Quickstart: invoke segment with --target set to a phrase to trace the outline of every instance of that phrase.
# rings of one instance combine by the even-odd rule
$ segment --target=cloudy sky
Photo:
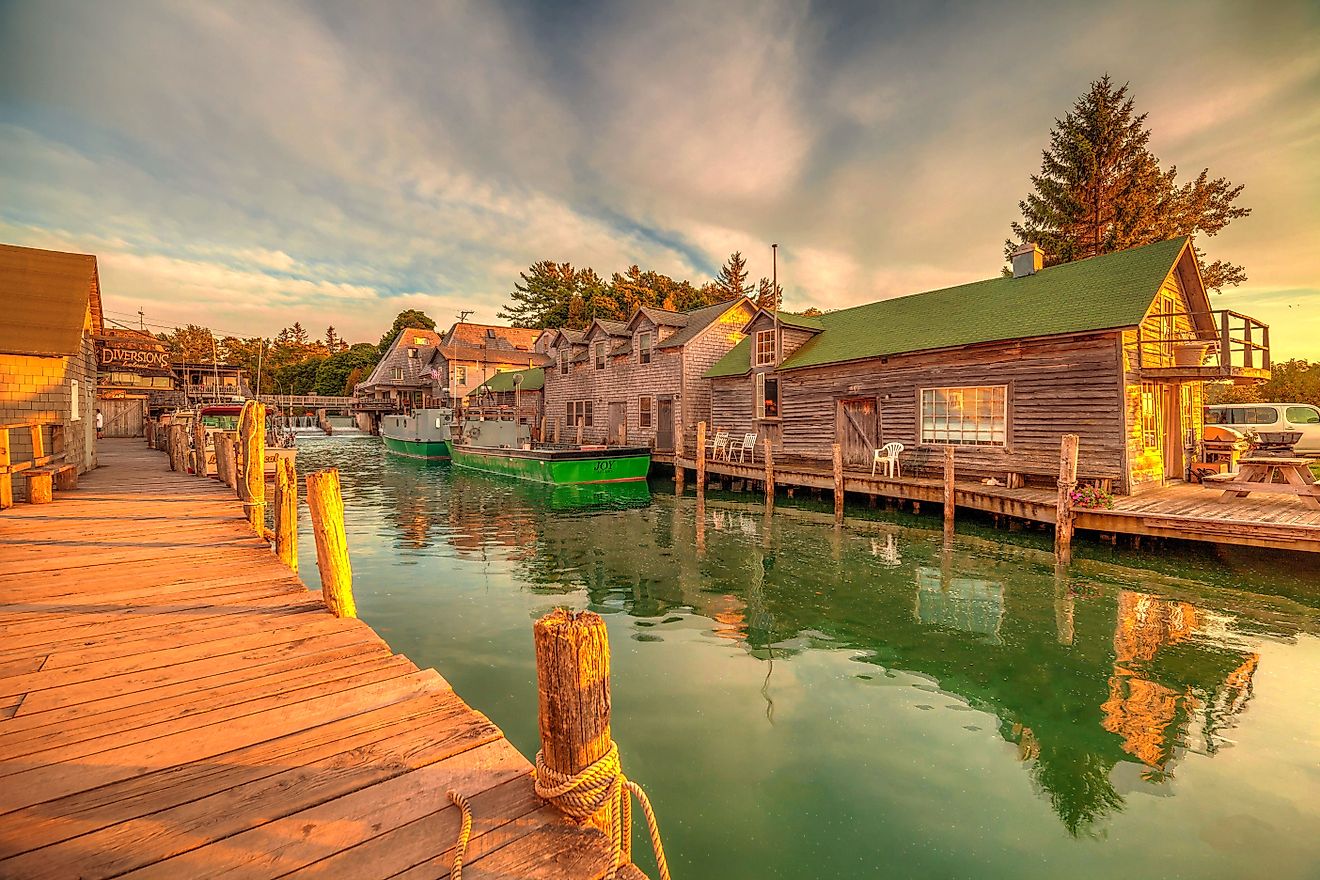
[[[769,242],[778,241],[787,307],[837,307],[993,276],[1002,266],[1002,245],[1055,118],[1104,71],[1129,83],[1152,128],[1154,152],[1189,175],[1203,167],[1244,185],[1253,215],[1204,244],[1210,255],[1246,265],[1250,282],[1214,300],[1272,323],[1275,355],[1320,358],[1320,7],[1311,2],[1149,4],[741,3],[308,2],[0,2],[0,241],[97,253],[108,312],[125,320],[142,308],[152,324],[205,323],[227,333],[270,335],[295,319],[318,332],[331,323],[352,339],[376,339],[401,307],[422,307],[443,324],[464,308],[491,322],[521,269],[544,257],[594,267],[605,276],[632,263],[701,282],[736,248],[750,256],[753,275],[769,274]]]

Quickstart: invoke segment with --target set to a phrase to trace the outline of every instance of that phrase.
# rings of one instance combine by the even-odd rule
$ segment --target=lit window
[[[983,445],[1006,446],[1007,430],[1007,386],[997,386],[923,389],[921,393],[921,443],[955,445]]]
[[[653,338],[652,333],[648,332],[643,332],[638,335],[638,356],[640,364],[649,364],[651,361],[652,349],[652,342]]]
[[[79,421],[81,417],[80,412],[80,382],[76,379],[71,379],[71,421]]]
[[[454,368],[454,379],[457,385],[465,385],[467,382],[467,366],[463,365],[456,365]]]
[[[426,338],[421,336],[414,336],[413,341],[414,345],[418,345],[418,346],[426,344]]]
[[[606,365],[606,357],[605,355],[606,347],[604,342],[596,342],[594,348],[594,354],[595,368],[598,370],[604,369]]]
[[[756,416],[759,419],[779,417],[779,391],[778,378],[764,373],[756,373]]]
[[[775,330],[757,331],[755,339],[755,366],[773,365],[775,357]]]
[[[652,399],[648,396],[639,397],[639,428],[648,428],[652,427]]]

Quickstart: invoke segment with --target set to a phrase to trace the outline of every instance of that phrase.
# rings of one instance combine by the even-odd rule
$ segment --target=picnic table
[[[1309,467],[1313,459],[1290,457],[1249,457],[1239,459],[1239,471],[1230,481],[1219,483],[1224,490],[1219,501],[1226,501],[1233,497],[1246,497],[1252,492],[1260,492],[1295,495],[1301,498],[1305,504],[1320,510],[1320,487]]]

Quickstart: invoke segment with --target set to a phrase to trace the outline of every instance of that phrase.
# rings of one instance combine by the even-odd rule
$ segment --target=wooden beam
[[[943,523],[943,534],[946,545],[952,542],[955,530],[955,457],[953,445],[944,446]]]
[[[833,486],[834,498],[834,515],[836,524],[842,522],[844,517],[844,498],[845,494],[842,449],[841,444],[835,443],[832,448],[833,458],[833,472],[834,482]]]

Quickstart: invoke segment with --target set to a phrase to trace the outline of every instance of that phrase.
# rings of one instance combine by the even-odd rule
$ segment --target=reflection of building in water
[[[991,644],[1000,644],[999,631],[1004,612],[1004,593],[1002,584],[993,581],[962,577],[945,577],[940,569],[920,567],[916,569],[917,592],[914,618],[921,624],[947,627],[966,632],[987,635]]]
[[[1152,768],[1163,771],[1170,762],[1175,745],[1186,745],[1199,738],[1208,753],[1217,749],[1216,731],[1228,725],[1246,705],[1259,656],[1236,654],[1226,660],[1235,666],[1214,687],[1213,692],[1199,691],[1191,681],[1179,681],[1175,688],[1158,681],[1161,655],[1194,638],[1202,624],[1197,608],[1185,602],[1164,599],[1134,591],[1126,590],[1119,592],[1114,640],[1115,662],[1109,681],[1109,697],[1102,705],[1104,729],[1123,737],[1122,749]]]

